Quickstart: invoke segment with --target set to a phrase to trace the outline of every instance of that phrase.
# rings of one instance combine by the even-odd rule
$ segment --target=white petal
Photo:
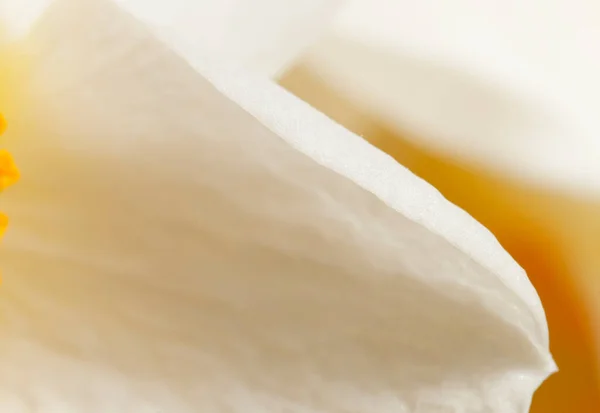
[[[106,413],[153,412],[396,412],[444,410],[454,412],[527,412],[533,390],[555,368],[548,351],[547,327],[541,305],[525,274],[483,227],[397,163],[273,84],[234,73],[193,67],[160,43],[142,26],[105,0],[59,0],[30,37],[31,77],[30,110],[12,120],[11,140],[23,174],[22,183],[2,197],[13,224],[0,252],[4,281],[0,306],[0,412]]]
[[[462,0],[449,2],[442,0],[357,0],[340,15],[330,36],[315,51],[311,62],[319,73],[346,93],[356,103],[382,116],[392,125],[420,138],[418,142],[504,173],[508,173],[551,188],[600,196],[600,125],[597,115],[600,111],[600,56],[596,51],[600,40],[600,3],[594,0],[557,1],[533,0]]]
[[[340,5],[345,0],[112,0],[149,25],[155,33],[179,52],[193,59],[202,59],[207,56],[272,76],[277,74],[292,62],[294,58],[321,35]],[[0,19],[16,34],[26,32],[53,0],[0,0]]]

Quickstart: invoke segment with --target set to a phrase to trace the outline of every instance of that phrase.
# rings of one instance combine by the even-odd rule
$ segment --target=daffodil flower
[[[0,252],[4,282],[0,295],[0,412],[120,413],[265,412],[527,412],[533,391],[556,368],[548,351],[548,333],[543,308],[524,272],[481,225],[395,161],[279,87],[267,77],[289,61],[292,51],[278,41],[315,25],[285,19],[309,4],[327,12],[331,7],[322,2],[236,0],[231,2],[64,0],[24,7],[25,0],[4,3],[8,64],[22,67],[1,104],[10,124],[4,140],[20,166],[22,181],[1,199],[12,223]],[[263,7],[253,24],[240,24],[232,10],[252,11],[259,2]],[[223,15],[204,17],[209,6],[223,7]],[[295,49],[307,44],[298,38]]]

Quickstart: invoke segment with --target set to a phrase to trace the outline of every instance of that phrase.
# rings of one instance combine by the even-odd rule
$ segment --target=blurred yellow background
[[[446,198],[464,209],[494,233],[504,247],[527,272],[538,292],[545,308],[550,328],[551,349],[560,371],[545,382],[535,395],[531,413],[596,413],[600,412],[600,218],[600,201],[584,200],[537,189],[454,159],[448,159],[418,147],[409,140],[397,133],[373,116],[360,112],[304,66],[298,65],[283,76],[280,82],[288,90],[352,131],[363,137],[440,190]]]

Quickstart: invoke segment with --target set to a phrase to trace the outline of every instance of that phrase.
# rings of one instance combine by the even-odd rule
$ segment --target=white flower
[[[264,24],[235,25],[236,20],[222,19],[235,38],[257,41],[253,54],[233,39],[226,54],[214,57],[222,38],[211,33],[227,27],[190,24],[179,17],[202,15],[213,2],[139,2],[99,0],[55,0],[49,7],[16,9],[23,0],[5,2],[8,28],[23,39],[5,44],[5,64],[24,64],[11,93],[0,102],[10,124],[4,139],[21,168],[22,182],[3,196],[3,208],[13,221],[0,253],[4,282],[0,297],[0,412],[116,413],[269,412],[527,412],[533,390],[555,369],[548,351],[548,332],[542,307],[525,274],[482,226],[396,162],[258,74],[216,66],[212,58],[272,74],[288,60],[275,44],[264,60],[260,55],[269,40],[284,28],[295,36],[308,20],[271,22],[286,17],[286,7],[268,8],[269,3],[301,8],[307,3],[265,1],[250,19],[265,19]],[[238,0],[230,6],[247,10],[252,1]]]
[[[600,146],[598,116],[600,109],[600,55],[598,51],[600,3],[592,0],[558,1],[532,0],[352,0],[336,20],[330,33],[314,50],[309,59],[311,67],[364,109],[370,110],[401,131],[409,130],[419,144],[512,178],[517,178],[546,189],[597,198],[600,193]]]

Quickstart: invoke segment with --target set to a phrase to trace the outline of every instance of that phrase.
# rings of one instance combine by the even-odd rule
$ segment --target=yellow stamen
[[[20,178],[20,174],[18,169],[11,155],[8,151],[4,150],[0,150],[0,191],[17,182]]]
[[[0,238],[4,233],[8,225],[8,217],[4,214],[0,213]]]
[[[9,152],[5,150],[0,150],[0,191],[13,184],[19,180],[20,174],[18,169],[15,164],[13,159]],[[0,237],[4,232],[8,224],[8,219],[5,215],[0,213]],[[6,122],[1,113],[0,116],[0,136],[6,129]]]

